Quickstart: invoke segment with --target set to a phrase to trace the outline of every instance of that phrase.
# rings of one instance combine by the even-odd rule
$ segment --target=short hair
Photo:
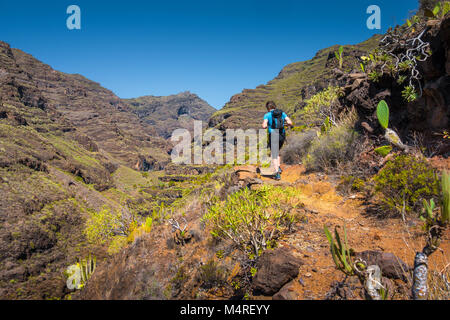
[[[275,103],[276,102],[270,101],[269,100],[266,104],[267,111],[268,110],[272,110],[277,109],[277,107]]]

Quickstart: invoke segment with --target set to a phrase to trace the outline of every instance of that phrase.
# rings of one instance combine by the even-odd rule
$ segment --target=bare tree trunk
[[[412,290],[413,300],[426,300],[428,295],[427,277],[428,267],[428,256],[421,252],[416,254],[414,264],[413,285]]]

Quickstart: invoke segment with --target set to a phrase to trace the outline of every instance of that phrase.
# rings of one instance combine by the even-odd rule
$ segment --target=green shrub
[[[169,281],[173,284],[173,286],[174,288],[179,289],[182,287],[185,282],[189,280],[189,277],[186,271],[184,266],[181,266],[177,271],[176,275]]]
[[[418,159],[409,155],[400,155],[393,160],[388,162],[380,172],[374,179],[376,192],[382,196],[381,200],[383,208],[390,212],[400,214],[404,211],[406,213],[410,213],[419,209],[422,204],[423,199],[427,200],[439,194],[439,182],[434,171],[424,159]]]
[[[331,86],[326,89],[316,94],[306,101],[306,106],[297,113],[294,117],[299,125],[304,125],[308,126],[313,125],[321,125],[326,118],[326,114],[330,114],[333,109],[333,105],[336,100],[341,96],[342,92],[341,88]]]
[[[420,6],[420,10],[426,10],[424,9],[432,10],[434,9],[436,5],[441,1],[439,0],[419,0]]]
[[[288,137],[288,144],[282,149],[281,154],[284,163],[289,164],[299,164],[306,155],[308,150],[313,142],[317,137],[317,132],[314,130],[310,130],[305,132],[292,134]]]
[[[122,213],[118,213],[110,210],[107,206],[104,206],[101,211],[97,212],[93,212],[88,220],[84,231],[88,241],[94,243],[103,244],[110,241],[113,237],[117,235],[121,235],[125,236],[129,233],[130,227],[133,222],[132,217],[125,217]]]
[[[285,199],[280,194],[280,189],[269,186],[264,186],[259,190],[253,191],[246,188],[238,192],[228,196],[227,201],[217,201],[212,203],[209,208],[202,221],[213,227],[211,233],[215,238],[231,239],[242,250],[249,255],[250,259],[260,255],[264,249],[274,246],[277,233],[282,233],[290,228],[295,219],[290,215],[289,210],[282,209],[280,205],[280,201],[293,202],[295,201],[292,190],[286,190]],[[299,205],[298,200],[293,206]]]

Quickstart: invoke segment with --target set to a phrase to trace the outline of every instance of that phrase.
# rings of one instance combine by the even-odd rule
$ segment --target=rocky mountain
[[[193,130],[193,120],[199,120],[207,122],[211,116],[216,110],[203,100],[196,95],[189,92],[185,92],[174,95],[161,97],[153,96],[147,96],[134,99],[123,100],[138,117],[157,131],[158,134],[165,138],[169,138],[174,130],[180,128],[184,128],[189,130]]]
[[[112,157],[111,161],[132,166],[136,164],[142,156],[150,162],[167,162],[169,146],[164,139],[157,136],[155,129],[150,126],[141,124],[139,118],[131,112],[130,108],[111,92],[98,84],[79,75],[71,75],[56,71],[27,54],[17,49],[11,49],[6,43],[0,43],[1,61],[1,94],[3,101],[3,105],[10,105],[10,114],[13,110],[29,111],[37,108],[41,110],[41,116],[46,117],[49,113],[67,123],[64,132],[83,137],[78,140],[91,140],[98,148],[106,152]],[[37,123],[39,132],[51,132],[51,129]]]

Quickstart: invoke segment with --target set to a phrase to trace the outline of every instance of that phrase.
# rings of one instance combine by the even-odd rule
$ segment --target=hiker
[[[282,171],[280,165],[280,157],[279,152],[284,144],[286,137],[285,125],[293,126],[291,119],[281,110],[277,108],[276,104],[272,101],[268,101],[266,104],[267,112],[264,117],[264,120],[262,126],[264,129],[268,128],[268,145],[271,150],[272,156],[272,165],[275,170],[275,180],[280,180]],[[274,145],[275,149],[272,151],[272,135],[274,139],[278,139],[278,149],[276,146],[277,141],[274,140]]]

